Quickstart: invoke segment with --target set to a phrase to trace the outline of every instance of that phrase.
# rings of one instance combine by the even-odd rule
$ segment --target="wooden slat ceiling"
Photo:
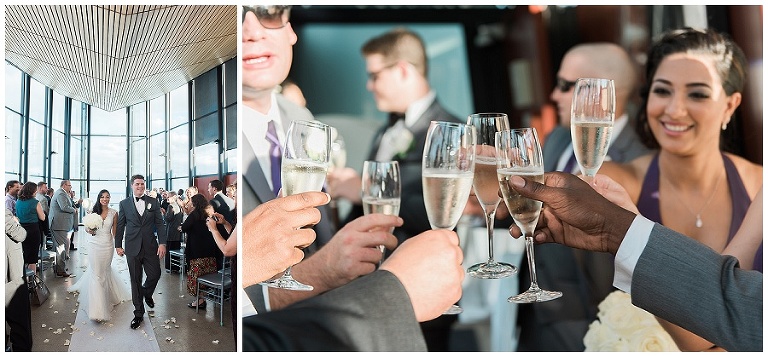
[[[116,5],[112,6],[74,5],[67,6],[37,5],[5,6],[6,60],[57,92],[107,111],[112,111],[155,98],[175,89],[199,75],[237,56],[237,6]]]

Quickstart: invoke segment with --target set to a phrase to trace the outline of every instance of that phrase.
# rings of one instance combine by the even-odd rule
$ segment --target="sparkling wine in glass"
[[[579,78],[576,83],[574,91],[571,109],[571,126],[572,142],[575,156],[586,181],[591,183],[595,175],[598,171],[606,155],[611,139],[615,115],[615,90],[613,80],[594,78]]]
[[[501,200],[499,196],[499,182],[497,176],[497,163],[495,143],[495,134],[500,131],[509,130],[509,123],[508,116],[503,113],[478,113],[469,116],[467,124],[476,127],[477,141],[473,187],[476,197],[484,212],[489,244],[488,261],[473,265],[467,271],[471,277],[489,279],[498,279],[514,275],[518,270],[513,264],[494,261],[493,244],[494,221],[496,210]]]
[[[345,143],[343,138],[339,132],[335,127],[331,127],[331,154],[330,163],[328,171],[330,173],[337,169],[341,169],[346,166],[347,154]],[[339,228],[341,227],[341,223],[339,215],[338,200],[332,197],[328,205],[333,223],[335,227]]]
[[[304,192],[315,191],[321,191],[326,177],[331,155],[331,127],[316,121],[293,121],[286,134],[286,140],[284,148],[281,169],[282,193],[283,197]],[[296,281],[291,274],[291,267],[289,267],[280,278],[261,283],[275,288],[306,291],[313,290],[312,286]]]
[[[429,128],[423,153],[422,172],[423,195],[427,214],[432,229],[444,229],[453,230],[457,224],[466,205],[471,190],[474,176],[476,136],[475,127],[459,123],[432,121]],[[463,311],[459,306],[454,305],[443,314],[457,314]]]
[[[509,181],[511,176],[523,176],[538,182],[543,182],[544,169],[540,143],[535,128],[523,128],[499,132],[496,136],[497,170],[498,180],[504,200],[515,223],[521,230],[525,238],[527,261],[529,267],[531,284],[528,290],[515,296],[510,297],[508,301],[518,303],[544,302],[556,299],[562,296],[562,292],[542,290],[537,284],[534,250],[533,233],[537,224],[543,202],[527,198],[517,193]]]
[[[399,163],[396,161],[380,162],[376,161],[365,161],[363,166],[361,188],[361,195],[364,214],[378,213],[395,216],[399,215],[401,196],[401,184]],[[385,247],[381,244],[379,247],[382,253],[382,261],[385,251]],[[389,231],[392,233],[394,227]]]

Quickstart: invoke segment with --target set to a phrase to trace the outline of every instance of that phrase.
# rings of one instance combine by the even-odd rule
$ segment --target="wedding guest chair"
[[[230,298],[229,293],[232,284],[231,277],[231,259],[224,257],[223,259],[222,268],[217,272],[207,274],[197,278],[197,302],[202,296],[206,301],[210,301],[215,305],[220,305],[220,325],[223,326],[223,303]],[[199,309],[199,305],[196,309],[196,313]]]

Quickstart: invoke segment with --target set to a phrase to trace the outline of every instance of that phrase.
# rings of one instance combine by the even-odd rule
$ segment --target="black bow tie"
[[[138,200],[143,200],[144,198],[144,196],[139,196],[141,197],[135,197],[136,202],[140,201]]]
[[[405,115],[406,114],[402,113],[391,112],[390,114],[389,112],[389,117],[388,126],[393,126],[398,120],[403,119],[404,121],[405,117]]]

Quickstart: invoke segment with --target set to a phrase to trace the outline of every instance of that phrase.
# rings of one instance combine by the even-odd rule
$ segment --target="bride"
[[[92,230],[85,228],[93,237],[89,241],[88,268],[84,275],[67,290],[71,292],[76,291],[80,292],[78,299],[80,306],[88,315],[91,320],[102,321],[108,321],[114,306],[124,301],[132,299],[127,285],[120,279],[116,271],[111,268],[114,252],[114,237],[116,229],[116,223],[118,214],[116,210],[109,208],[110,194],[107,190],[101,190],[98,195],[98,201],[93,208],[93,213],[99,214],[103,220],[102,227]]]

